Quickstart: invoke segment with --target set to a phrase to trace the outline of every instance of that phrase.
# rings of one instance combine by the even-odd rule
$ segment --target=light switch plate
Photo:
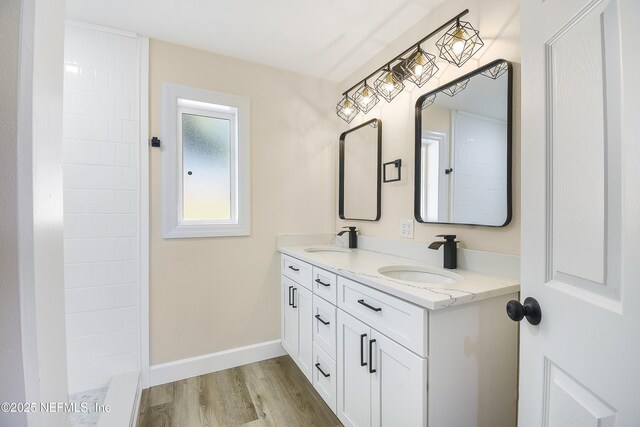
[[[402,219],[401,221],[400,236],[404,238],[413,238],[414,236],[414,223],[413,219]]]

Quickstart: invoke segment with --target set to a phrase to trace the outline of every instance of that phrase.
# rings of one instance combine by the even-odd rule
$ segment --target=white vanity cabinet
[[[509,320],[504,311],[506,302],[518,296],[513,286],[506,291],[456,305],[453,298],[450,307],[431,309],[359,282],[353,273],[347,278],[340,275],[341,268],[335,268],[336,273],[308,262],[282,254],[282,340],[283,346],[345,426],[360,427],[418,427],[422,426],[511,427],[516,425],[517,379],[517,325]]]
[[[337,416],[345,426],[359,427],[366,426],[426,426],[427,359],[415,354],[364,323],[342,310],[338,310],[338,349],[337,368],[338,372],[337,407]]]
[[[281,274],[282,289],[281,296],[282,305],[281,328],[282,345],[308,379],[312,381],[313,342],[312,333],[313,315],[313,295],[310,289],[310,284],[304,285],[304,275],[296,275],[294,271],[293,277],[300,281],[291,280],[290,275]],[[288,268],[293,264],[283,260],[284,266]],[[299,262],[297,268],[302,271],[303,263]],[[311,267],[307,265],[309,273],[308,278],[310,280]]]

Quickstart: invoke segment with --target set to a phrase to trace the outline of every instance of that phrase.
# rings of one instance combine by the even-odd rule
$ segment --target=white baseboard
[[[100,416],[98,426],[101,427],[116,427],[131,426],[135,427],[140,403],[140,372],[136,371],[113,377],[108,389],[104,404],[109,406],[109,411],[102,412]]]
[[[210,373],[272,358],[281,356],[287,354],[281,344],[281,339],[247,346],[176,361],[151,366],[149,378],[150,382],[150,386],[155,386]]]

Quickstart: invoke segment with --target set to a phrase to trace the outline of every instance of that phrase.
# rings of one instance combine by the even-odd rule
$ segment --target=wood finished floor
[[[150,388],[142,392],[138,422],[138,427],[199,427],[232,426],[261,427],[343,426],[288,355],[264,361]]]

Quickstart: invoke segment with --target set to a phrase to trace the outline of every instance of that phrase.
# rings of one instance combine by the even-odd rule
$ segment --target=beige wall
[[[382,185],[382,216],[379,222],[338,221],[338,227],[349,224],[357,225],[363,235],[399,239],[400,219],[413,219],[414,129],[414,105],[419,96],[476,68],[498,58],[504,58],[514,63],[513,155],[513,218],[511,223],[503,228],[495,228],[472,226],[435,225],[415,223],[414,241],[431,242],[436,234],[450,233],[457,234],[467,248],[519,255],[520,237],[520,137],[520,89],[519,2],[515,0],[449,0],[441,5],[340,84],[341,91],[346,89],[435,28],[467,7],[471,12],[462,20],[468,20],[479,32],[486,45],[461,68],[448,64],[443,60],[438,60],[439,71],[434,78],[421,88],[409,83],[408,88],[389,104],[382,100],[368,115],[358,117],[351,123],[350,128],[374,117],[380,118],[383,123],[383,163],[399,158],[403,160],[402,181]],[[428,51],[435,54],[436,50],[431,42],[422,46]],[[347,127],[342,121],[341,132]],[[340,94],[336,94],[334,102],[338,100]]]
[[[280,338],[279,258],[275,250],[277,233],[331,232],[335,226],[335,186],[338,125],[333,109],[338,93],[336,84],[278,69],[155,40],[150,41],[150,117],[151,135],[161,136],[161,84],[167,82],[250,97],[251,103],[251,237],[162,240],[161,235],[161,152],[152,148],[150,158],[151,218],[150,336],[152,365]]]

